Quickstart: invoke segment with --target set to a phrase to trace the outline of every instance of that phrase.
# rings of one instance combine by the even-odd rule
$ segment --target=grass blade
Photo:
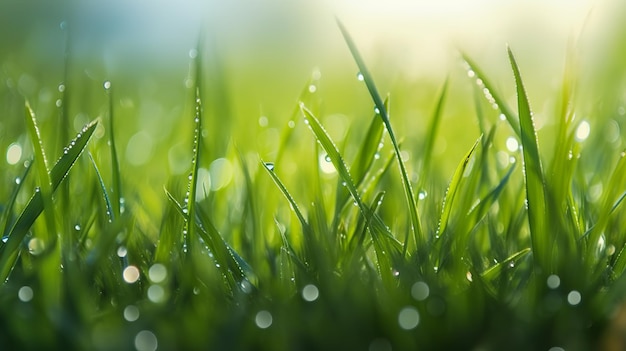
[[[533,256],[540,267],[549,270],[549,265],[552,258],[552,240],[549,236],[546,224],[550,219],[547,209],[545,182],[543,170],[540,157],[537,137],[527,95],[522,81],[520,72],[512,51],[508,47],[508,53],[515,79],[517,90],[519,120],[521,131],[521,138],[523,150],[524,177],[526,186],[527,206],[533,253]]]
[[[52,195],[52,188],[47,161],[43,147],[43,143],[34,112],[26,100],[25,107],[25,114],[29,136],[32,142],[35,156],[35,160],[40,186],[40,192],[42,197],[44,209],[48,209],[44,212],[44,217],[47,229],[47,233],[42,238],[47,246],[55,243],[57,234]]]
[[[419,189],[423,188],[426,180],[426,174],[430,169],[430,165],[433,154],[433,150],[442,115],[443,108],[448,86],[448,79],[446,79],[439,97],[429,126],[427,129],[426,137],[424,143],[423,154],[424,159],[423,160],[419,178]]]
[[[106,209],[106,215],[108,222],[112,222],[116,218],[115,216],[120,214],[114,214],[114,210],[112,205],[107,191],[106,186],[102,178],[99,170],[97,165],[90,152],[88,152],[88,155],[97,177],[103,196]]]
[[[114,118],[113,97],[113,93],[110,81],[107,81],[103,84],[107,94],[108,104],[109,136],[109,144],[111,159],[112,185],[111,192],[113,196],[113,201],[111,204],[113,208],[112,214],[119,217],[121,210],[122,189],[121,188],[121,176],[117,151],[115,139]]]
[[[515,132],[517,136],[521,138],[521,131],[518,118],[511,108],[507,104],[505,99],[494,89],[494,87],[483,72],[472,59],[468,56],[462,53],[463,60],[467,63],[471,71],[480,83],[489,93],[494,102],[505,117],[509,124]]]
[[[10,273],[10,267],[12,267],[20,244],[26,235],[31,226],[44,209],[44,201],[40,190],[36,189],[34,194],[29,201],[17,220],[14,224],[9,232],[7,241],[0,249],[0,281],[4,281]],[[57,189],[87,145],[97,126],[98,122],[94,121],[86,125],[73,141],[65,148],[62,156],[55,164],[50,172],[51,188],[53,193]]]
[[[13,190],[8,201],[8,204],[2,213],[2,215],[0,218],[0,228],[2,228],[2,237],[8,235],[8,230],[12,215],[19,192],[22,187],[27,176],[28,175],[33,164],[33,162],[29,162],[22,175]],[[0,248],[5,242],[0,241]]]
[[[474,152],[479,144],[482,137],[481,135],[476,141],[470,150],[466,154],[458,165],[450,182],[444,199],[442,212],[439,221],[439,223],[435,238],[436,241],[441,238],[441,236],[445,234],[453,207],[454,199],[459,188],[465,171]]]
[[[361,198],[349,172],[343,158],[328,134],[315,116],[302,104],[301,109],[305,119],[305,123],[313,133],[319,143],[326,152],[346,187],[350,193],[362,216],[365,218],[370,218],[371,211]],[[378,215],[372,214],[372,221],[369,223],[372,236],[375,246],[383,280],[390,282],[392,272],[391,268],[396,253],[399,253],[401,249],[400,245],[387,228]],[[406,254],[406,243],[403,250]]]
[[[402,181],[411,221],[411,232],[413,232],[416,247],[422,247],[426,240],[423,233],[417,209],[416,201],[404,162],[402,160],[401,153],[389,119],[388,112],[382,99],[374,83],[373,78],[369,72],[356,46],[348,32],[341,22],[337,20],[338,25],[347,44],[358,67],[369,92],[382,119],[388,133],[395,152],[400,170]],[[405,256],[408,249],[409,240],[407,231],[407,238],[405,238],[403,251]]]
[[[286,188],[282,182],[274,172],[274,164],[261,161],[261,164],[270,176],[283,195],[287,200],[290,205],[291,209],[293,210],[301,224],[306,235],[310,230],[309,225],[303,215],[294,199]]]

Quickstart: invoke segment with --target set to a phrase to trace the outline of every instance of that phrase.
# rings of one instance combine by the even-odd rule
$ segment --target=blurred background
[[[550,149],[549,133],[554,120],[566,59],[574,59],[580,76],[581,111],[603,104],[614,110],[622,101],[603,101],[602,89],[621,89],[624,80],[625,28],[624,6],[618,1],[605,0],[535,1],[458,0],[426,1],[392,0],[293,1],[281,0],[185,1],[24,1],[9,0],[0,2],[0,150],[8,150],[2,168],[24,161],[28,155],[23,117],[24,98],[29,100],[37,113],[52,160],[59,155],[61,142],[57,141],[59,114],[65,108],[74,132],[91,119],[107,117],[108,105],[103,82],[111,82],[118,146],[123,168],[151,170],[135,186],[159,190],[169,177],[188,172],[190,128],[188,121],[193,115],[193,82],[189,72],[199,39],[202,43],[203,76],[205,80],[204,103],[207,120],[203,133],[206,149],[204,165],[215,185],[218,175],[210,173],[214,160],[223,160],[215,168],[225,173],[227,185],[236,151],[255,164],[259,157],[269,161],[278,156],[280,135],[287,128],[301,128],[300,120],[291,116],[303,90],[308,88],[308,101],[349,158],[350,144],[361,137],[367,124],[358,122],[372,117],[373,105],[362,82],[357,81],[357,68],[334,21],[339,18],[351,33],[383,94],[391,95],[391,120],[403,141],[410,169],[418,168],[410,156],[418,149],[444,81],[449,78],[449,95],[443,115],[443,127],[435,147],[444,179],[448,179],[459,159],[479,135],[473,96],[473,84],[459,55],[462,51],[481,66],[499,91],[515,106],[514,85],[506,53],[507,44],[514,50],[533,106],[541,140]],[[289,144],[291,155],[281,167],[289,176],[297,172],[299,155],[309,152],[314,144],[309,134]],[[106,131],[103,124],[95,137],[102,138]],[[492,119],[497,121],[498,111],[488,111]],[[64,93],[68,106],[59,106]]]

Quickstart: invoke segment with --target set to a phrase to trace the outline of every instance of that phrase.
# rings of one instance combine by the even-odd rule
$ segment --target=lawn
[[[310,14],[323,22],[331,51],[316,55],[320,33],[273,30],[285,42],[311,43],[289,48],[251,42],[245,52],[259,54],[249,59],[220,39],[220,33],[210,22],[190,36],[172,39],[154,27],[173,57],[164,58],[154,51],[121,59],[120,52],[134,52],[117,43],[99,31],[97,22],[85,12],[64,13],[64,8],[4,5],[3,34],[22,25],[12,17],[37,12],[38,26],[48,31],[43,41],[35,29],[0,38],[0,225],[0,344],[8,349],[121,350],[503,350],[620,350],[626,348],[626,252],[623,199],[626,195],[625,127],[626,123],[626,84],[624,6],[612,5],[600,28],[586,22],[555,44],[527,26],[529,39],[502,40],[495,52],[465,43],[446,51],[452,65],[430,66],[424,61],[408,64],[367,40],[353,16]],[[390,39],[384,48],[401,49]]]

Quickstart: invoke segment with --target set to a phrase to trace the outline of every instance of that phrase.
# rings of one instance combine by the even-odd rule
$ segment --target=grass
[[[129,125],[117,118],[114,86],[106,80],[104,116],[84,125],[74,140],[63,140],[64,150],[47,140],[56,129],[45,130],[35,107],[26,101],[24,123],[14,128],[25,154],[15,165],[2,164],[4,187],[0,193],[2,240],[0,247],[0,342],[11,349],[103,349],[129,350],[210,349],[309,350],[328,349],[381,350],[446,349],[499,350],[504,349],[582,350],[613,347],[616,335],[623,335],[618,317],[625,289],[626,241],[621,223],[626,157],[598,131],[626,122],[617,108],[592,110],[585,121],[576,118],[575,81],[571,67],[564,76],[560,96],[555,97],[558,112],[554,134],[538,133],[523,76],[528,68],[508,50],[512,79],[495,79],[464,53],[474,91],[475,109],[463,113],[475,116],[479,131],[452,173],[441,176],[442,162],[435,157],[437,138],[455,129],[443,116],[447,107],[460,96],[451,95],[452,84],[465,84],[447,79],[436,95],[429,120],[420,120],[426,131],[422,141],[405,140],[393,127],[400,115],[392,115],[391,97],[384,99],[347,29],[338,23],[373,108],[353,121],[346,136],[337,140],[321,107],[318,74],[305,84],[289,120],[277,136],[278,153],[263,154],[229,141],[234,130],[218,119],[230,109],[218,99],[207,114],[205,98],[212,82],[205,80],[203,48],[196,48],[188,79],[192,84],[172,142],[186,144],[188,163],[182,175],[173,174],[157,191],[147,185],[159,167],[126,165],[118,151],[131,148],[120,143],[119,130]],[[60,101],[60,129],[69,130],[68,106],[79,87],[67,83]],[[494,88],[495,80],[516,88],[516,108],[509,106],[507,95]],[[555,140],[550,158],[539,135]],[[51,164],[49,155],[61,155]]]

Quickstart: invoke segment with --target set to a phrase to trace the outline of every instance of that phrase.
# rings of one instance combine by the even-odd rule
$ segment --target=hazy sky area
[[[447,62],[450,52],[457,48],[485,54],[495,50],[502,50],[505,44],[527,45],[523,42],[563,42],[579,33],[586,19],[603,18],[602,11],[610,1],[573,0],[549,1],[444,0],[432,1],[399,0],[383,1],[376,0],[306,1],[267,0],[199,1],[153,1],[76,2],[64,8],[49,4],[29,5],[14,1],[5,1],[1,13],[0,57],[7,55],[6,49],[29,50],[45,47],[41,41],[58,46],[59,34],[51,24],[72,17],[76,28],[77,52],[81,49],[92,55],[103,55],[106,64],[112,68],[131,57],[154,56],[155,60],[183,58],[181,54],[194,45],[201,28],[206,32],[205,36],[230,58],[242,62],[294,56],[312,56],[309,61],[322,60],[333,55],[344,44],[334,23],[335,15],[344,22],[364,51],[392,51],[399,64],[410,66],[415,62],[436,65]]]

